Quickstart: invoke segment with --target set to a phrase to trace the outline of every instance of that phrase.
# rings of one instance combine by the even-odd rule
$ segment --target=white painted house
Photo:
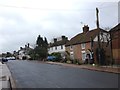
[[[18,50],[18,57],[21,61],[22,60],[24,56],[27,60],[28,59],[30,58],[29,52],[31,49],[35,49],[33,47],[28,44],[27,46],[26,44],[24,48],[20,47],[20,50]]]
[[[50,54],[59,52],[60,54],[61,52],[61,56],[64,56],[65,52],[65,45],[67,41],[68,43],[68,38],[64,36],[60,36],[62,37],[55,38],[51,41],[49,45],[48,52]]]

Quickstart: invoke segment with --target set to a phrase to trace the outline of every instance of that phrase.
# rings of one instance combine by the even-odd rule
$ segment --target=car
[[[2,58],[2,62],[7,62],[9,60],[6,58]]]
[[[47,59],[49,61],[55,61],[56,59],[56,57],[54,56],[48,56]]]
[[[15,60],[15,57],[8,57],[5,59],[10,60]]]

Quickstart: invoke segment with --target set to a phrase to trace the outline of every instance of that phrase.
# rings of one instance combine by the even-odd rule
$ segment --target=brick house
[[[77,35],[70,39],[70,41],[66,43],[66,51],[69,55],[70,59],[74,59],[72,60],[76,59],[79,60],[83,62],[85,62],[86,56],[86,54],[90,54],[91,59],[94,59],[94,62],[97,63],[98,63],[96,52],[96,50],[98,47],[98,34],[100,34],[100,35],[101,44],[100,42],[102,48],[103,47],[105,50],[105,52],[107,60],[108,60],[108,57],[110,60],[110,50],[109,48],[111,47],[106,47],[107,40],[107,36],[108,38],[109,36],[108,32],[102,29],[97,29],[89,30],[88,24],[87,26],[86,24],[83,28],[83,32],[78,34],[79,35]],[[101,30],[102,34],[101,35],[100,32]]]
[[[51,41],[49,45],[48,52],[50,54],[55,53],[59,53],[57,52],[61,53],[62,58],[63,57],[65,56],[65,45],[68,41],[68,38],[65,36],[60,36],[62,37],[55,38]]]
[[[113,63],[118,64],[120,64],[120,23],[114,27],[110,30],[111,40],[112,40],[111,43],[112,53],[113,59],[115,62]]]

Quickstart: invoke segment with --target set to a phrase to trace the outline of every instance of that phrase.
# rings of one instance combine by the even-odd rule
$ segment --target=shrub
[[[69,60],[67,61],[65,62],[69,64],[73,63]]]

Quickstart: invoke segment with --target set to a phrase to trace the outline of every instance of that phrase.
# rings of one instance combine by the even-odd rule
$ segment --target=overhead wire
[[[32,7],[20,6],[16,6],[10,5],[0,4],[0,7],[6,7],[10,8],[8,7],[13,8],[27,9],[34,10],[47,11],[65,11],[70,12],[68,11],[72,12],[70,11],[75,12],[87,12],[85,11],[90,12],[94,12],[96,10],[94,9],[87,9],[89,8],[85,9],[83,8],[79,9],[81,8],[77,9],[57,9],[43,8]],[[104,3],[105,2],[101,3],[98,7],[100,10],[103,9],[105,9],[113,6],[114,5],[104,6],[103,7]]]
[[[21,6],[23,7],[10,5],[0,4],[0,7],[9,7],[7,8],[11,7],[9,8],[15,8],[28,9],[38,10],[49,11],[49,10],[52,11],[57,11],[55,10],[60,11],[87,11],[85,10],[90,11],[94,11],[94,9],[82,9],[84,8],[80,9],[56,9],[44,8],[31,7],[27,7]]]

